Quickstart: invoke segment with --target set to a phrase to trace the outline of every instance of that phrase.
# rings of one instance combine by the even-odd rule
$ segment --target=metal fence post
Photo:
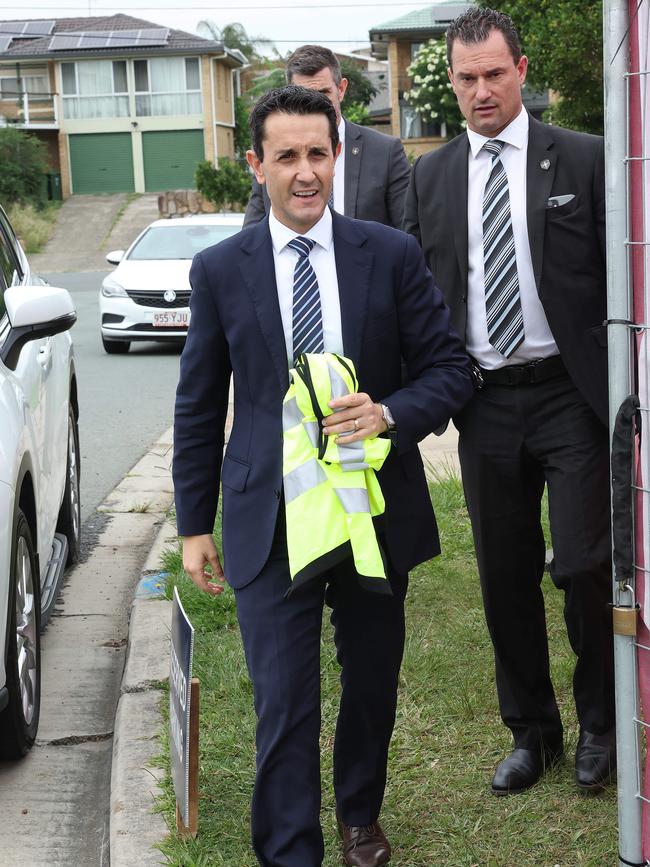
[[[629,71],[628,18],[627,0],[604,0],[603,9],[605,112],[605,134],[608,320],[610,425],[611,433],[618,408],[631,389],[632,369],[630,330],[627,324],[631,318],[631,305],[627,245],[628,209],[626,156],[627,152],[627,129],[629,121],[626,76]],[[636,721],[638,714],[638,698],[636,684],[636,649],[634,639],[623,635],[614,635],[616,698],[618,784],[619,846],[620,867],[626,864],[642,864],[641,833],[641,801],[639,797],[639,731]],[[616,583],[613,590],[623,605],[632,605],[634,601],[631,591],[620,592]]]

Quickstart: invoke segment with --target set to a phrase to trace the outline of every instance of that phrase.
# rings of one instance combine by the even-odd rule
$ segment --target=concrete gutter
[[[162,685],[168,678],[172,603],[164,598],[164,576],[160,575],[160,565],[165,549],[176,545],[176,528],[165,520],[143,567],[130,612],[128,649],[115,722],[110,795],[110,867],[147,867],[167,863],[155,846],[169,833],[163,815],[152,811],[162,793],[160,782],[164,771],[151,765],[161,752],[160,734],[163,730]],[[164,507],[167,513],[173,499],[170,450],[171,428],[149,453],[136,465],[120,487],[128,506],[129,500],[129,478],[134,478],[133,485],[141,491],[142,483],[136,480],[138,476],[149,476],[149,487],[157,508]]]

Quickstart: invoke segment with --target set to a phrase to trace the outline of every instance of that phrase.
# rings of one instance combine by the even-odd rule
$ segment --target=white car
[[[40,702],[40,631],[52,611],[65,565],[79,557],[80,531],[78,421],[77,387],[72,342],[68,332],[77,317],[68,291],[49,286],[30,272],[29,265],[1,207],[0,210],[0,648],[0,758],[16,758],[25,754],[34,743],[39,722]]]
[[[126,252],[118,250],[106,254],[107,262],[119,265],[103,282],[100,293],[101,336],[104,349],[108,354],[120,354],[128,352],[131,341],[183,341],[186,336],[190,318],[189,301],[190,294],[189,273],[192,259],[196,253],[240,231],[243,225],[244,214],[226,215],[199,215],[182,218],[158,220],[150,224],[136,239]]]

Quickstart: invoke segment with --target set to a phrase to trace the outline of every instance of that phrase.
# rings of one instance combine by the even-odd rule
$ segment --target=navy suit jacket
[[[230,584],[238,589],[254,579],[267,560],[273,538],[282,487],[282,405],[289,383],[285,342],[277,294],[271,236],[266,220],[196,255],[191,270],[191,322],[182,360],[176,401],[173,469],[178,531],[183,536],[213,532],[220,482],[222,486],[224,571]],[[470,363],[451,325],[448,311],[414,239],[398,230],[333,214],[334,247],[341,308],[344,353],[355,363],[360,390],[390,407],[397,425],[397,442],[378,476],[386,500],[385,529],[388,552],[396,569],[403,573],[440,552],[437,531],[417,442],[459,410],[474,393]],[[231,374],[234,382],[234,421],[227,448],[223,453]],[[402,387],[402,358],[410,381]]]

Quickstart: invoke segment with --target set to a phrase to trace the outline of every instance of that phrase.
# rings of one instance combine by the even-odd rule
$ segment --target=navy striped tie
[[[491,345],[506,358],[510,357],[524,340],[524,330],[509,196],[508,179],[500,157],[505,142],[498,140],[490,140],[482,147],[492,155],[491,171],[484,191],[483,210],[484,279],[488,338]]]
[[[315,243],[312,239],[298,236],[286,245],[297,251],[299,257],[294,269],[293,308],[292,326],[293,334],[293,358],[296,359],[301,353],[322,353],[324,349],[320,293],[316,274],[309,259],[309,255]]]

